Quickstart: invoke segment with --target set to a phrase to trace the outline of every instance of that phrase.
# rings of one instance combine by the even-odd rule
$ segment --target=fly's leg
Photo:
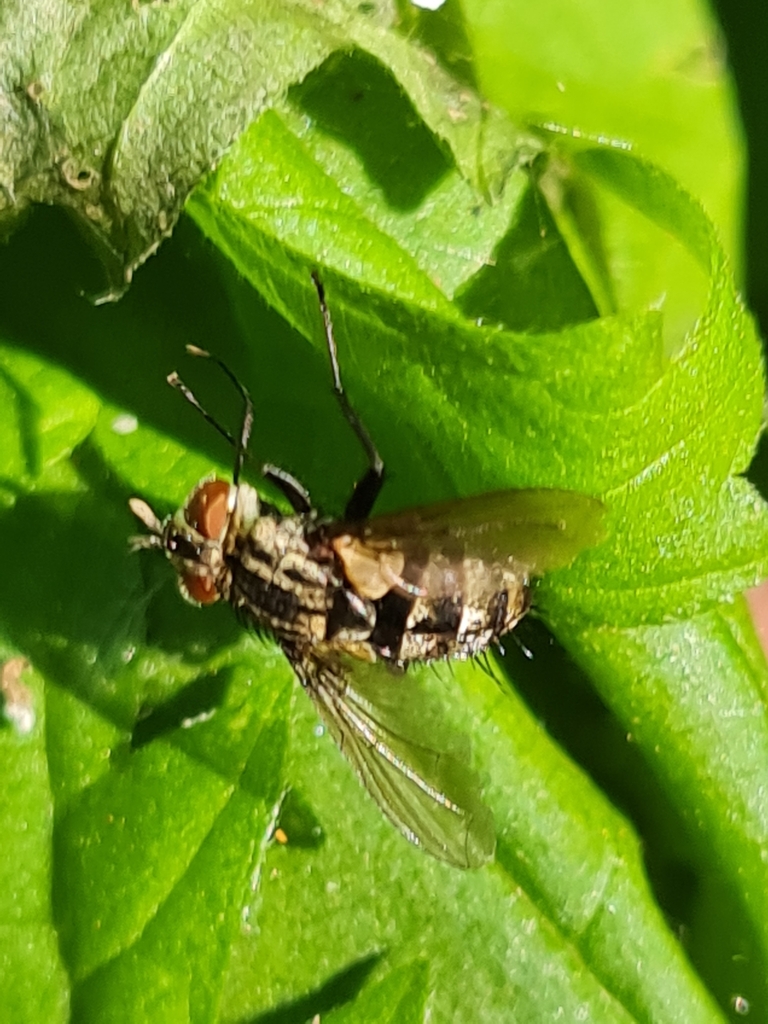
[[[286,471],[267,462],[262,468],[262,475],[273,483],[287,499],[296,513],[301,514],[309,513],[312,509],[309,493],[297,479]]]
[[[367,456],[369,465],[364,475],[357,483],[345,509],[345,519],[352,521],[364,520],[369,517],[384,481],[384,464],[370,435],[349,402],[341,382],[337,352],[332,322],[325,296],[324,288],[317,273],[313,271],[312,276],[318,295],[332,371],[334,392],[345,416],[360,442]]]
[[[197,346],[188,345],[187,349],[191,355],[212,359],[222,370],[239,391],[244,401],[244,415],[239,440],[232,436],[200,403],[194,394],[175,371],[168,376],[168,383],[182,394],[185,399],[236,449],[236,461],[232,481],[237,485],[245,458],[250,458],[247,448],[253,421],[253,411],[252,402],[249,392],[224,362]],[[261,468],[262,475],[276,485],[290,503],[294,511],[301,514],[310,512],[312,508],[308,492],[299,481],[289,473],[271,464],[266,464]]]

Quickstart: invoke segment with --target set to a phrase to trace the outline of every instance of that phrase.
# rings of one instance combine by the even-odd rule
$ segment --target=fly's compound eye
[[[180,583],[185,594],[194,602],[203,605],[215,602],[219,596],[213,580],[209,574],[199,575],[191,571],[185,572],[180,571]],[[166,549],[174,556],[186,562],[202,566],[201,553],[201,545],[196,544],[187,537],[178,534],[169,538]]]
[[[219,598],[214,581],[209,574],[199,575],[191,571],[184,572],[179,569],[180,574],[179,579],[184,593],[194,602],[202,605],[213,603]],[[172,555],[185,561],[199,566],[205,572],[201,559],[201,546],[196,544],[188,538],[181,535],[175,535],[168,539],[167,548]]]
[[[190,500],[185,509],[185,517],[188,523],[206,539],[217,539],[225,528],[229,514],[228,504],[229,500],[230,485],[223,480],[212,480],[199,487]]]
[[[182,585],[191,600],[202,605],[214,603],[218,598],[218,594],[213,580],[208,576],[198,576],[190,574],[184,574],[181,578]]]

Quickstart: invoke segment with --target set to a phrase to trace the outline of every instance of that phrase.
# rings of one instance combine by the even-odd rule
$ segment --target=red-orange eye
[[[215,602],[218,596],[215,586],[211,578],[206,576],[197,576],[189,574],[182,577],[184,587],[189,595],[191,599],[203,605]]]
[[[225,481],[214,480],[202,485],[195,493],[190,500],[185,511],[187,522],[206,539],[213,539],[219,537],[226,523],[228,515],[228,501],[230,486]]]

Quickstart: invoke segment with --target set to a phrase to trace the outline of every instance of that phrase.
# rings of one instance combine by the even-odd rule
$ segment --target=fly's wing
[[[489,562],[506,562],[511,559],[525,567],[531,575],[538,575],[569,564],[583,549],[596,545],[604,536],[603,520],[605,509],[600,501],[579,493],[553,489],[529,489],[500,491],[411,509],[398,513],[375,517],[360,524],[333,524],[333,534],[350,534],[359,538],[373,550],[396,550],[417,558],[425,551],[438,551],[450,558],[474,557]]]
[[[340,656],[335,652],[308,648],[286,652],[335,740],[382,811],[407,839],[437,858],[462,868],[477,868],[493,858],[495,847],[495,831],[491,811],[482,801],[478,782],[466,763],[452,753],[438,751],[406,735],[416,720],[426,727],[414,679],[394,676],[383,663],[371,664]]]

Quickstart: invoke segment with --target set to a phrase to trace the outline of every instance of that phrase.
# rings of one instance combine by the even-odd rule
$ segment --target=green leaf
[[[113,276],[113,297],[123,291],[134,271],[171,232],[187,195],[256,116],[284,98],[287,91],[336,50],[358,46],[392,69],[409,93],[426,126],[452,146],[459,168],[474,179],[487,119],[479,95],[461,89],[426,53],[395,32],[396,15],[390,3],[364,5],[339,0],[321,7],[303,0],[282,4],[237,0],[186,1],[171,6],[135,3],[118,12],[109,6],[89,5],[74,13],[66,3],[8,3],[0,16],[0,38],[6,40],[0,74],[0,106],[8,112],[9,129],[0,144],[0,223],[10,232],[29,202],[55,203],[69,209],[98,244]],[[505,163],[484,168],[494,191],[499,193],[516,159],[514,134],[502,117],[494,134],[496,149],[505,151]],[[103,88],[107,73],[113,87]]]
[[[29,734],[17,735],[8,727],[0,730],[0,768],[4,782],[4,794],[0,814],[4,839],[0,870],[0,972],[4,985],[4,1010],[10,1019],[64,1021],[68,1019],[69,986],[57,942],[57,934],[50,916],[52,797],[46,762],[44,696],[42,681],[38,674],[27,670],[20,680],[27,688],[36,723]],[[12,654],[3,644],[2,655]]]
[[[417,1024],[428,1019],[425,1005],[429,994],[427,964],[417,961],[412,964],[391,972],[386,978],[362,993],[354,1003],[331,1012],[325,1019],[332,1024],[340,1024],[362,1019],[379,1021],[385,1024],[389,1021],[401,1024]]]
[[[371,278],[370,264],[346,265],[361,280],[357,288],[324,272],[336,318],[346,378],[351,389],[360,385],[394,408],[403,379],[420,401],[398,409],[401,418],[432,447],[452,448],[451,474],[477,492],[506,485],[567,487],[603,496],[614,526],[609,542],[584,556],[576,569],[560,577],[569,608],[598,621],[627,625],[691,614],[760,580],[767,570],[768,521],[763,504],[749,484],[733,475],[746,469],[761,424],[763,383],[759,344],[705,215],[665,174],[624,154],[592,150],[579,154],[579,165],[670,230],[710,269],[710,295],[705,309],[676,354],[665,357],[658,314],[608,317],[553,335],[514,335],[456,323],[455,313],[418,301],[420,276],[412,269],[395,286],[402,303],[361,291]],[[318,244],[317,207],[298,196],[286,168],[298,164],[274,114],[241,140],[205,192],[196,193],[190,209],[241,270],[307,338],[318,338],[317,317],[306,314],[311,245]],[[256,152],[263,153],[265,135],[284,168],[271,179],[285,188],[285,203],[298,214],[289,224],[277,209],[250,205],[241,197],[257,194],[252,176]],[[371,250],[364,220],[346,218],[344,238],[351,252],[364,251],[367,259],[386,266],[386,258]],[[376,342],[377,356],[345,355],[357,337]],[[553,618],[567,613],[550,587],[544,597]],[[617,370],[639,362],[641,374],[623,380]],[[429,404],[432,420],[425,424],[419,410]],[[732,415],[711,429],[726,405]],[[458,419],[455,409],[474,410],[475,416]],[[497,429],[488,437],[485,416],[490,415]],[[392,291],[384,277],[378,289]],[[566,358],[573,369],[562,373]]]
[[[491,779],[485,792],[496,816],[499,844],[497,871],[458,873],[405,847],[367,799],[344,797],[349,768],[331,754],[328,736],[316,736],[313,714],[305,703],[297,723],[294,782],[325,828],[326,839],[320,850],[287,847],[272,851],[260,905],[265,938],[259,946],[242,943],[232,980],[233,998],[243,998],[258,965],[266,974],[250,998],[251,1013],[265,1010],[277,984],[282,1003],[290,1003],[309,989],[321,1000],[321,980],[383,947],[396,964],[413,948],[429,952],[433,1015],[442,1020],[481,1005],[489,1017],[504,1016],[511,998],[517,1015],[534,1017],[563,1000],[569,1017],[583,1004],[600,1020],[652,1019],[711,1020],[711,1008],[686,973],[677,945],[642,895],[645,885],[637,844],[621,818],[551,743],[519,700],[504,693],[478,668],[459,666],[456,680],[424,672],[450,721],[467,721],[467,696],[476,728],[472,734],[479,767]],[[322,957],[290,958],[297,928],[307,949],[323,949]],[[397,935],[396,947],[390,948],[390,935]],[[283,921],[290,906],[291,923]]]
[[[45,366],[22,351],[5,345],[0,352],[0,400],[4,413],[0,421],[0,502],[12,505],[15,496],[28,490],[77,486],[66,462],[73,450],[92,431],[98,411],[98,404],[92,395],[71,376],[51,366]]]
[[[336,320],[345,378],[358,407],[370,407],[374,425],[378,404],[398,410],[399,423],[433,449],[452,452],[448,471],[469,493],[504,485],[555,485],[603,495],[613,524],[609,542],[583,556],[572,569],[547,579],[538,601],[578,659],[598,681],[591,633],[582,633],[584,619],[636,630],[673,616],[689,618],[760,579],[768,569],[765,506],[749,484],[735,475],[746,468],[761,426],[763,384],[759,342],[736,294],[715,235],[700,208],[662,172],[625,153],[578,147],[573,166],[672,233],[709,275],[709,296],[698,320],[674,349],[664,337],[659,313],[618,315],[548,336],[516,336],[461,326],[437,307],[413,309],[416,290],[397,285],[398,302],[378,297],[393,290],[383,271],[373,282],[369,265],[345,263],[344,277],[360,276],[361,290],[323,270]],[[327,267],[339,261],[316,236],[316,208],[296,196],[285,145],[284,205],[297,213],[287,232],[284,219],[246,201],[256,191],[243,179],[263,138],[280,139],[275,116],[244,136],[205,191],[193,196],[191,211],[240,269],[301,332],[316,342],[320,333],[307,315],[306,272],[319,248]],[[762,759],[755,759],[748,774],[736,774],[711,797],[710,822],[728,806],[725,797],[744,801]],[[602,692],[629,732],[634,720],[614,696],[616,686],[629,687],[639,668],[627,659]],[[350,253],[368,253],[361,224],[345,217],[344,236]],[[673,730],[652,731],[653,747],[671,743],[676,756],[688,756]],[[729,745],[709,738],[700,755],[722,761]],[[745,857],[755,828],[746,820],[735,844]],[[687,684],[685,673],[676,675],[679,697],[672,705],[682,713]],[[356,354],[355,338],[376,346],[376,356]],[[404,385],[417,400],[405,407],[396,397]],[[396,451],[387,461],[408,466],[408,452]],[[744,909],[758,929],[754,904],[746,894]],[[488,417],[495,424],[494,434],[482,436]],[[429,497],[429,472],[418,479]],[[427,422],[418,412],[428,406],[432,415]],[[470,410],[465,419],[457,419],[456,409]],[[670,696],[661,704],[669,715]],[[608,913],[597,934],[612,920]]]
[[[702,202],[724,237],[726,249],[740,272],[742,219],[741,198],[744,170],[741,131],[733,119],[733,86],[723,66],[723,51],[710,7],[649,1],[628,11],[590,0],[576,5],[555,0],[533,16],[528,8],[498,0],[462,3],[462,28],[482,92],[519,122],[553,125],[566,135],[623,144],[669,172]],[[634,308],[666,295],[668,329],[673,337],[680,337],[702,301],[701,283],[692,276],[684,255],[670,240],[649,238],[646,227],[618,204],[599,198],[601,230],[594,240],[610,265],[610,288],[617,308]],[[577,182],[574,189],[566,185],[566,203],[578,217],[595,199],[580,192]],[[712,161],[712,141],[716,136],[718,159]],[[654,259],[646,259],[651,245]]]
[[[11,217],[28,201],[58,202],[74,210],[108,252],[122,262],[127,278],[169,231],[188,192],[250,120],[329,54],[334,33],[323,18],[306,18],[299,4],[289,8],[247,2],[185,3],[170,6],[128,5],[120,13],[109,6],[89,6],[75,14],[68,4],[35,3],[6,5],[0,23],[0,35],[9,41],[13,61],[4,60],[0,91],[12,125],[0,154],[1,179],[7,195],[15,197]],[[114,87],[104,89],[104,73],[108,73]],[[269,59],[279,51],[280,62]]]
[[[109,837],[101,839],[92,870],[94,876],[107,879],[110,885],[104,895],[83,891],[84,901],[89,907],[107,905],[119,892],[126,904],[144,912],[145,928],[133,934],[126,934],[127,914],[120,913],[119,952],[95,972],[87,961],[88,947],[79,947],[77,961],[87,979],[78,989],[74,1011],[83,1018],[133,1021],[152,1018],[174,1019],[212,1020],[217,1016],[223,981],[229,961],[231,944],[243,924],[242,894],[261,871],[274,816],[273,802],[280,783],[288,688],[283,684],[278,707],[269,710],[253,701],[248,711],[251,752],[238,786],[227,787],[223,804],[220,800],[221,785],[210,788],[216,777],[203,778],[196,763],[209,743],[221,759],[222,738],[238,724],[222,707],[217,713],[218,744],[206,729],[176,739],[183,749],[181,770],[165,769],[173,784],[164,788],[165,807],[157,801],[158,788],[148,776],[123,779],[134,805],[128,808],[123,830],[130,828],[130,816],[148,833],[145,841],[134,835],[109,849]],[[100,959],[110,952],[104,917],[94,952]],[[61,830],[62,844],[67,846],[71,828],[81,845],[85,829],[77,829],[69,819]],[[70,885],[78,879],[79,859],[70,872],[63,856],[64,874]],[[162,758],[164,744],[155,741],[145,749]],[[148,769],[134,758],[131,771],[135,775]],[[152,835],[164,837],[165,850],[156,849]],[[102,792],[95,797],[109,807],[116,807]],[[141,801],[142,789],[150,799],[150,807]],[[91,911],[78,930],[93,921]],[[275,694],[265,685],[261,694]],[[195,833],[202,824],[204,839]],[[89,820],[98,820],[98,813],[88,815]],[[160,814],[160,828],[152,813]]]
[[[169,230],[194,185],[217,164],[186,205],[208,240],[187,223],[116,308],[91,308],[76,297],[88,272],[72,236],[55,217],[36,217],[0,256],[0,430],[3,557],[0,593],[0,654],[26,656],[37,724],[26,736],[9,722],[0,732],[6,796],[2,968],[7,1001],[19,1020],[105,1020],[390,1019],[694,1021],[727,1020],[732,994],[744,994],[758,1017],[766,1007],[765,728],[766,668],[737,592],[768,569],[766,507],[743,479],[760,427],[763,381],[759,346],[710,221],[664,169],[568,130],[532,136],[523,121],[580,121],[584,131],[625,133],[671,109],[664,153],[701,170],[714,146],[725,155],[706,198],[734,193],[722,78],[698,87],[686,73],[636,92],[663,52],[691,54],[705,22],[642,7],[629,35],[606,15],[599,38],[618,60],[592,61],[570,118],[537,87],[557,92],[559,51],[579,62],[573,13],[550,6],[521,29],[519,11],[467,2],[429,16],[379,3],[137,5],[137,9],[47,7],[54,33],[34,3],[3,8],[0,104],[13,114],[0,154],[6,228],[30,200],[74,208],[129,273]],[[578,691],[573,663],[527,622],[533,664],[511,649],[495,669],[503,688],[472,664],[422,673],[451,730],[468,735],[499,837],[495,865],[461,874],[410,847],[379,814],[326,734],[275,645],[243,636],[226,607],[202,612],[182,605],[163,560],[127,553],[132,493],[170,512],[206,472],[228,473],[232,452],[163,381],[176,367],[217,419],[236,431],[240,401],[207,364],[184,361],[183,342],[212,347],[254,391],[256,415],[253,457],[294,471],[330,515],[342,507],[365,462],[333,400],[311,268],[322,272],[335,324],[344,381],[391,470],[381,509],[513,486],[564,487],[603,498],[608,539],[538,585],[535,604],[605,702]],[[679,111],[691,110],[705,154],[679,133]],[[614,118],[634,93],[648,102],[624,127]],[[506,88],[505,60],[515,81],[531,80],[528,93]],[[487,107],[476,83],[507,108]]]

